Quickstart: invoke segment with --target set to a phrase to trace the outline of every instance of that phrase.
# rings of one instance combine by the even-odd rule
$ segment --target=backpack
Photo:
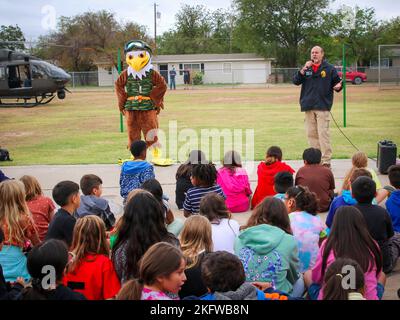
[[[12,161],[11,157],[10,159],[9,151],[6,149],[1,149],[0,147],[0,161]]]

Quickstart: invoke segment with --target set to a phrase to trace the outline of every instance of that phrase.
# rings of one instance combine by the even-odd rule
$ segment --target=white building
[[[239,54],[196,54],[174,55],[163,55],[153,56],[152,62],[155,67],[160,73],[169,83],[169,72],[174,66],[177,72],[176,81],[177,85],[183,84],[183,70],[189,70],[192,78],[198,72],[203,73],[203,84],[261,84],[266,83],[268,78],[271,73],[271,63],[273,59],[267,59],[252,53],[241,53]],[[107,63],[98,62],[98,78],[99,86],[112,86],[118,76],[118,72]]]

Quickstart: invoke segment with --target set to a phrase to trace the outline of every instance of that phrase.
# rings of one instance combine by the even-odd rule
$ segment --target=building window
[[[382,69],[387,68],[389,68],[392,64],[390,59],[388,58],[381,58],[381,67]],[[379,68],[379,65],[378,60],[377,60],[372,61],[371,59],[370,63],[370,67],[371,69],[375,69]]]
[[[184,64],[179,64],[179,74],[182,75],[184,70],[188,70],[192,72],[204,72],[204,64],[194,63],[188,63]]]
[[[232,63],[223,63],[223,73],[232,73]]]

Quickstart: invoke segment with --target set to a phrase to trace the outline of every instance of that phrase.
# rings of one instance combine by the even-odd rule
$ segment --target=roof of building
[[[265,58],[258,55],[254,53],[236,53],[234,54],[192,54],[170,55],[163,55],[153,56],[152,62],[157,63],[174,63],[197,62],[205,62],[236,61],[270,61],[275,59],[269,58]]]

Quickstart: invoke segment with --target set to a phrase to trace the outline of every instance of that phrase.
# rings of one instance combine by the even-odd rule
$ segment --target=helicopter
[[[0,49],[0,107],[11,107],[15,106],[28,107],[32,107],[40,105],[45,105],[54,99],[56,95],[60,99],[64,99],[66,95],[66,91],[71,92],[65,86],[71,79],[70,75],[60,68],[36,57],[21,52],[17,52],[7,49]],[[3,100],[15,100],[12,102],[6,102]]]

